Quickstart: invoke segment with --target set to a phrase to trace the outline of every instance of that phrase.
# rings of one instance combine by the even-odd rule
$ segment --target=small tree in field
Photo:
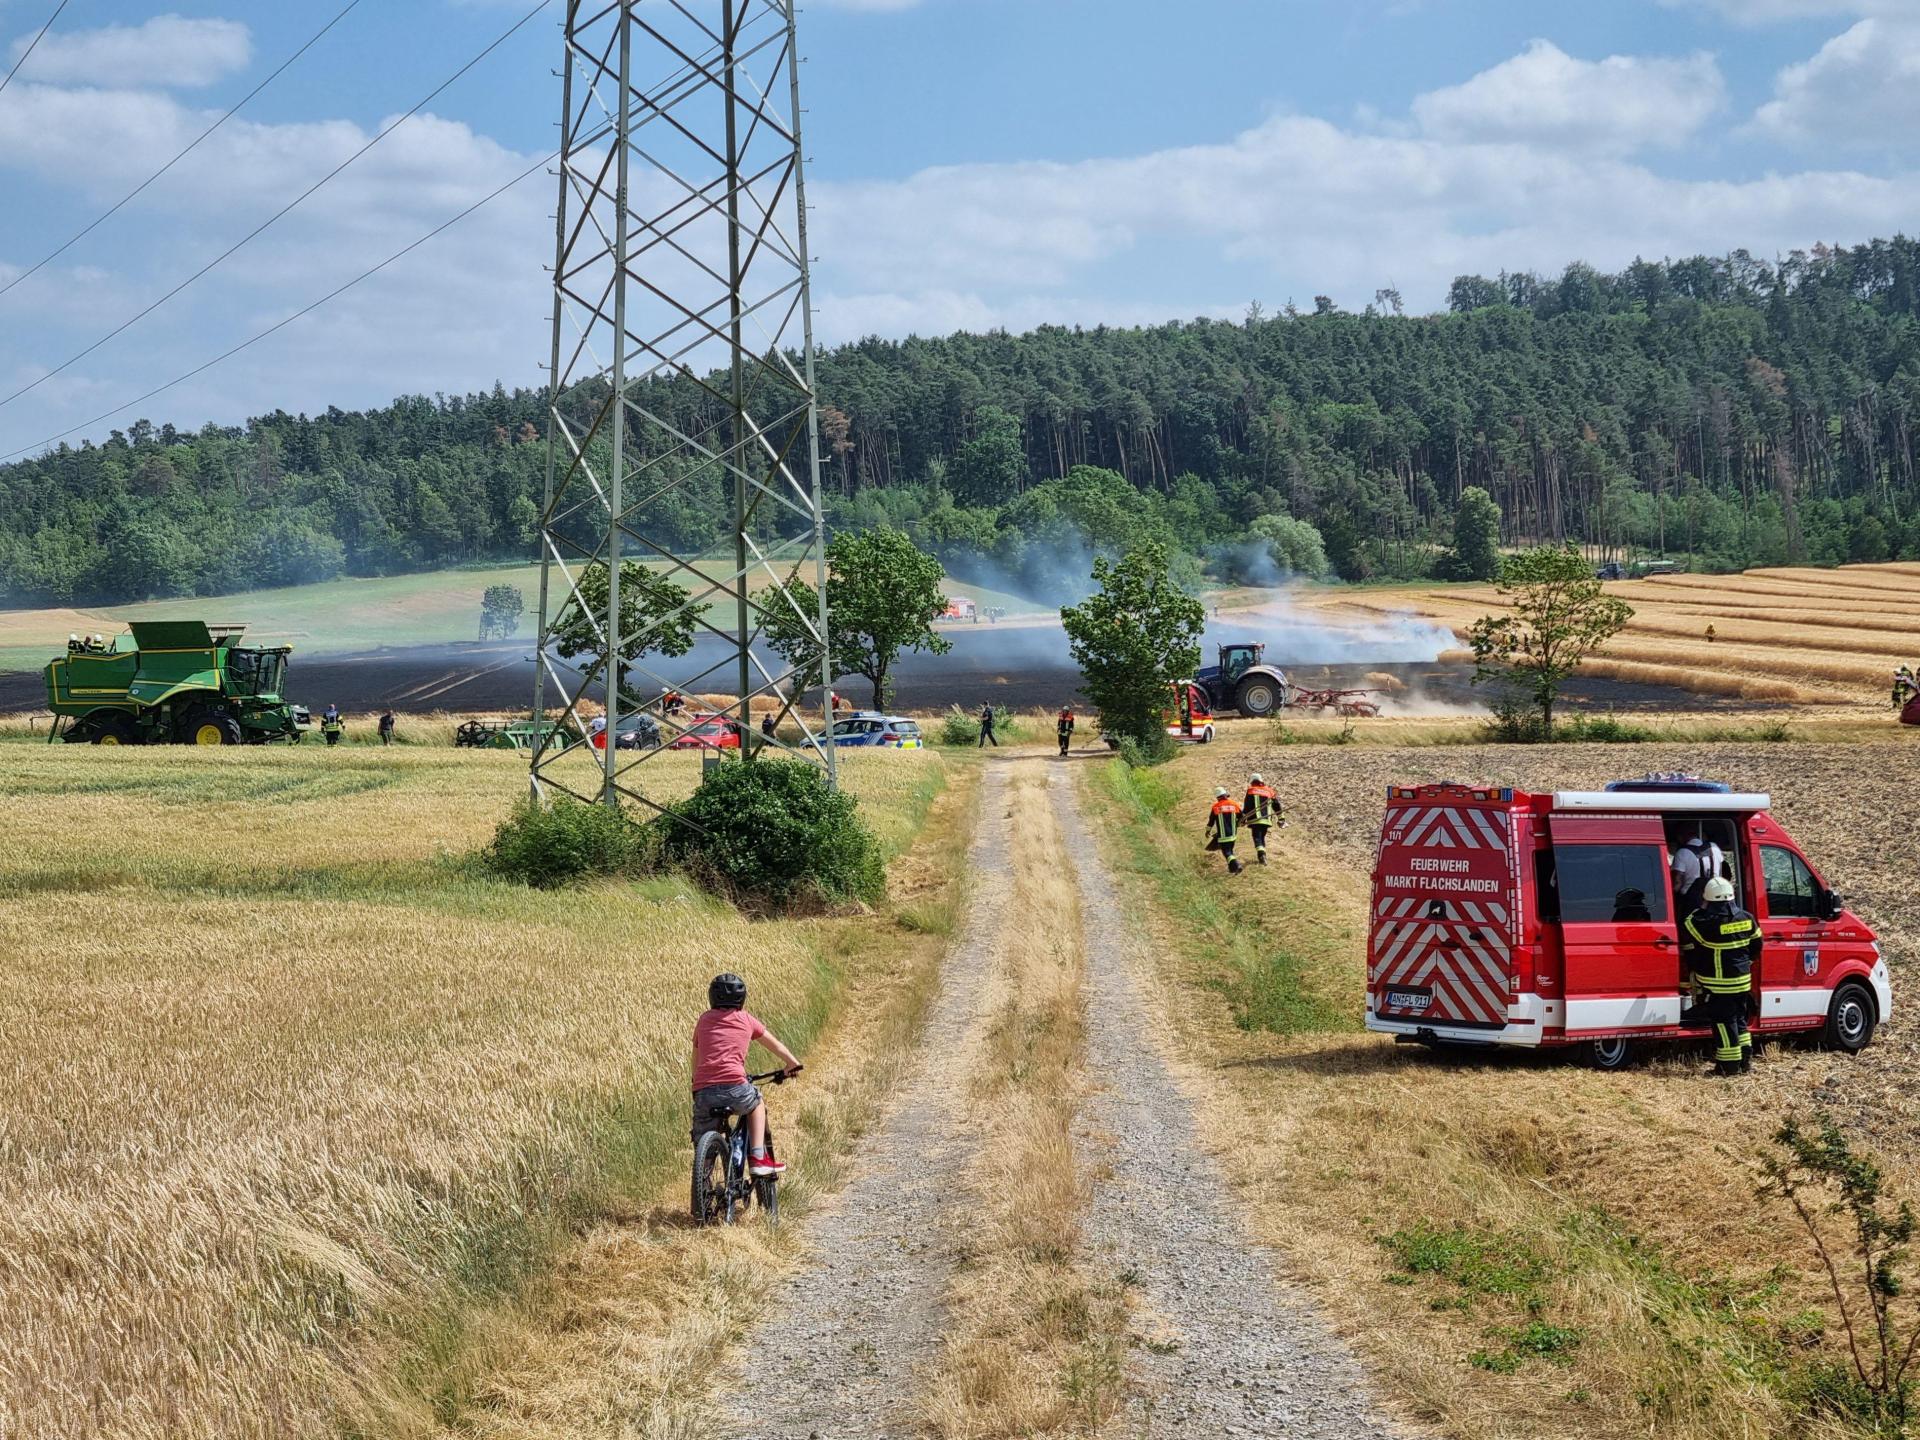
[[[1197,671],[1202,656],[1197,642],[1205,627],[1205,608],[1173,584],[1165,550],[1156,543],[1140,544],[1117,563],[1096,557],[1092,572],[1098,591],[1081,605],[1061,611],[1073,656],[1083,673],[1083,691],[1098,710],[1107,733],[1156,749],[1164,744],[1163,715],[1170,701],[1170,686]]]
[[[1437,573],[1441,579],[1462,581],[1495,579],[1499,573],[1501,509],[1485,489],[1468,485],[1460,495],[1453,526],[1453,541],[1450,551],[1443,556]]]
[[[626,668],[650,652],[679,657],[691,650],[696,621],[710,606],[688,604],[688,593],[677,584],[634,561],[622,561],[620,573],[620,692],[627,694]],[[604,655],[604,642],[595,621],[605,617],[609,596],[607,565],[596,563],[581,573],[578,583],[579,600],[570,597],[551,630],[554,647],[563,658]],[[582,614],[581,600],[589,612]]]
[[[1559,688],[1586,656],[1626,626],[1634,613],[1628,604],[1605,594],[1585,559],[1572,548],[1541,547],[1505,559],[1497,588],[1509,607],[1507,614],[1481,617],[1467,635],[1477,663],[1475,683],[1498,682],[1524,697],[1539,710],[1544,736],[1550,740]]]
[[[483,594],[481,606],[480,639],[509,638],[516,632],[525,607],[523,594],[518,588],[507,584],[498,584],[487,587]]]
[[[941,589],[943,571],[939,561],[919,550],[903,532],[889,529],[837,534],[827,546],[829,639],[835,674],[861,675],[873,685],[873,706],[884,709],[891,692],[891,669],[903,650],[947,654],[952,645],[932,629],[932,623],[949,604]],[[816,672],[822,660],[817,635],[818,594],[813,587],[798,581],[789,587],[794,605],[771,602],[762,626],[766,642],[801,674]]]

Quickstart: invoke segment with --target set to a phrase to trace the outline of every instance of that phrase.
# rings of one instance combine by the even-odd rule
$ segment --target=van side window
[[[1656,845],[1564,845],[1555,847],[1560,919],[1564,922],[1665,922],[1668,917],[1668,891],[1665,854]]]
[[[1818,887],[1807,865],[1792,851],[1776,846],[1761,846],[1761,857],[1769,915],[1775,917],[1815,918]]]

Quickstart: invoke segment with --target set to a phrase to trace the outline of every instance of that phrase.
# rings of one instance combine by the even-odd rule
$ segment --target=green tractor
[[[308,710],[281,699],[290,646],[241,648],[237,643],[246,627],[189,621],[131,622],[131,645],[120,639],[97,644],[70,639],[66,655],[50,662],[45,671],[49,707],[57,718],[48,740],[109,745],[183,743],[225,745],[299,739],[312,724]]]

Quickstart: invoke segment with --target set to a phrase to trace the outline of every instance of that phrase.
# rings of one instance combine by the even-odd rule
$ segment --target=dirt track
[[[1080,1265],[1129,1293],[1131,1337],[1123,1403],[1102,1434],[1133,1436],[1292,1435],[1383,1437],[1397,1433],[1374,1408],[1359,1368],[1303,1298],[1279,1286],[1267,1254],[1252,1242],[1230,1204],[1224,1177],[1196,1139],[1191,1102],[1176,1086],[1150,1019],[1137,932],[1120,912],[1110,876],[1082,821],[1069,766],[1018,752],[991,760],[971,859],[979,875],[963,933],[950,957],[920,1067],[866,1147],[866,1160],[840,1195],[808,1227],[812,1262],[750,1340],[739,1370],[751,1383],[726,1404],[725,1432],[749,1440],[903,1440],[931,1433],[921,1406],[929,1370],[940,1358],[944,1293],[971,1236],[963,1174],[978,1126],[963,1104],[965,1073],[987,1017],[995,956],[1022,918],[1009,903],[1009,789],[1015,767],[1046,767],[1047,797],[1060,824],[1081,897],[1088,978],[1086,1012],[1093,1084],[1075,1129],[1091,1201]]]

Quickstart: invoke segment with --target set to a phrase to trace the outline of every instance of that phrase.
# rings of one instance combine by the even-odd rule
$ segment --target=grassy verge
[[[1106,769],[1089,773],[1109,849],[1159,944],[1161,998],[1198,1096],[1202,1128],[1215,1145],[1250,1150],[1232,1173],[1252,1232],[1283,1254],[1369,1364],[1381,1396],[1442,1434],[1479,1440],[1612,1437],[1837,1436],[1857,1433],[1822,1407],[1809,1379],[1832,1354],[1819,1277],[1781,1208],[1756,1197],[1754,1162],[1774,1121],[1752,1090],[1712,1085],[1685,1056],[1612,1077],[1525,1055],[1446,1056],[1301,1024],[1331,1003],[1357,1016],[1364,965],[1365,866],[1284,831],[1270,868],[1232,879],[1194,859],[1199,843],[1179,818],[1202,813],[1213,757],[1191,756],[1145,776]],[[1280,937],[1286,954],[1263,975],[1246,978],[1261,956],[1234,945],[1240,933]],[[1246,1113],[1267,1117],[1248,1138]]]
[[[980,1059],[973,1067],[972,1100],[984,1123],[971,1175],[973,1227],[957,1264],[944,1341],[924,1402],[928,1425],[943,1440],[1098,1434],[1125,1397],[1126,1292],[1116,1282],[1095,1283],[1082,1264],[1080,1225],[1090,1198],[1071,1128],[1085,1086],[1084,959],[1076,882],[1057,862],[1063,843],[1042,774],[1030,769],[1010,782],[1012,896],[1002,944],[990,981],[995,1001]]]
[[[1351,949],[1351,929],[1319,923],[1326,912],[1312,891],[1290,888],[1274,891],[1222,885],[1223,861],[1205,852],[1198,838],[1205,805],[1196,806],[1166,771],[1135,769],[1113,760],[1098,767],[1095,780],[1123,866],[1150,887],[1158,905],[1177,920],[1178,941],[1190,965],[1226,1000],[1239,1028],[1287,1034],[1353,1030],[1357,1025],[1335,982]]]

